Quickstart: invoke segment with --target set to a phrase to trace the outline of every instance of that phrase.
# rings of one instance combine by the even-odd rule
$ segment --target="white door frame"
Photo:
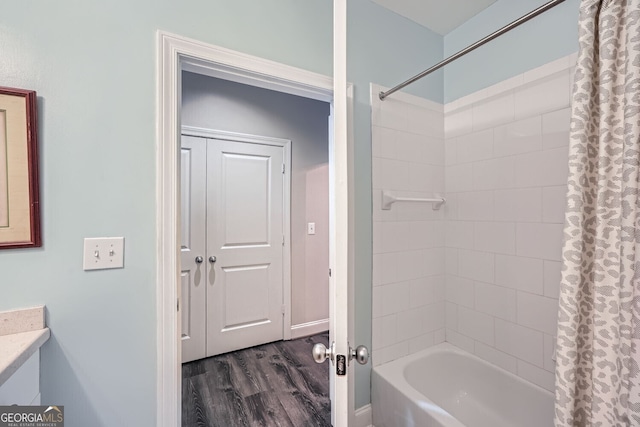
[[[283,184],[283,224],[284,244],[282,256],[283,275],[282,282],[283,299],[282,303],[285,307],[285,311],[283,319],[283,339],[290,340],[292,333],[291,313],[292,309],[291,304],[291,221],[290,215],[291,199],[291,141],[286,139],[219,130],[189,126],[182,125],[182,135],[211,139],[232,141],[250,144],[271,145],[283,148],[283,160],[286,166]]]
[[[181,71],[185,70],[233,81],[323,101],[330,102],[333,110],[333,80],[329,77],[241,53],[162,31],[157,32],[157,105],[156,196],[157,246],[156,260],[157,288],[156,292],[157,310],[157,426],[178,427],[181,421],[181,371],[180,320],[176,309],[178,294],[180,250],[179,170],[181,82]],[[336,238],[330,235],[330,243],[337,252],[339,268],[334,268],[333,281],[352,287],[352,280],[347,279],[347,264],[352,264],[347,258],[349,240],[346,233]],[[330,167],[332,162],[338,164],[343,173],[342,178],[347,181],[347,150],[338,150],[330,155]],[[348,219],[346,209],[337,209],[331,213],[343,232]],[[353,369],[349,369],[350,401],[353,402]],[[353,300],[349,298],[348,313],[353,314]],[[347,411],[353,413],[353,404]],[[346,122],[339,126],[346,129]],[[349,330],[354,328],[350,321]]]

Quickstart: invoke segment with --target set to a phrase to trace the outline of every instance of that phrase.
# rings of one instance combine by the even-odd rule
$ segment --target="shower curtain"
[[[640,426],[640,100],[640,0],[621,0],[603,1],[583,0],[580,8],[579,31],[579,53],[573,88],[569,162],[568,196],[564,235],[563,260],[557,340],[555,426]]]

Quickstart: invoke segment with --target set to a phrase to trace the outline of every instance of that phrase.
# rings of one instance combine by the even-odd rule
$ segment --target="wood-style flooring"
[[[317,335],[290,341],[281,341],[183,364],[182,369],[182,423],[183,427],[205,426],[210,427],[261,426],[318,427],[331,427],[329,388],[329,363],[315,364],[311,354],[312,346],[319,341],[328,346],[328,332]]]

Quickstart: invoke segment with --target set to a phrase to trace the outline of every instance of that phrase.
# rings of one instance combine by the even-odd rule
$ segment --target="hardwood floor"
[[[182,426],[187,427],[200,426],[215,427],[256,426],[331,427],[329,389],[329,363],[316,364],[311,357],[311,347],[319,341],[328,346],[328,332],[296,340],[272,343],[183,364],[182,369]]]

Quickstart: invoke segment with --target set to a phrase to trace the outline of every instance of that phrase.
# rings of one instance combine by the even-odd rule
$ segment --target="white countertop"
[[[50,332],[49,328],[45,328],[39,330],[0,336],[0,386],[14,373],[47,341],[50,336]]]
[[[50,337],[50,330],[44,326],[44,306],[28,309],[0,313],[0,386],[6,382]]]

